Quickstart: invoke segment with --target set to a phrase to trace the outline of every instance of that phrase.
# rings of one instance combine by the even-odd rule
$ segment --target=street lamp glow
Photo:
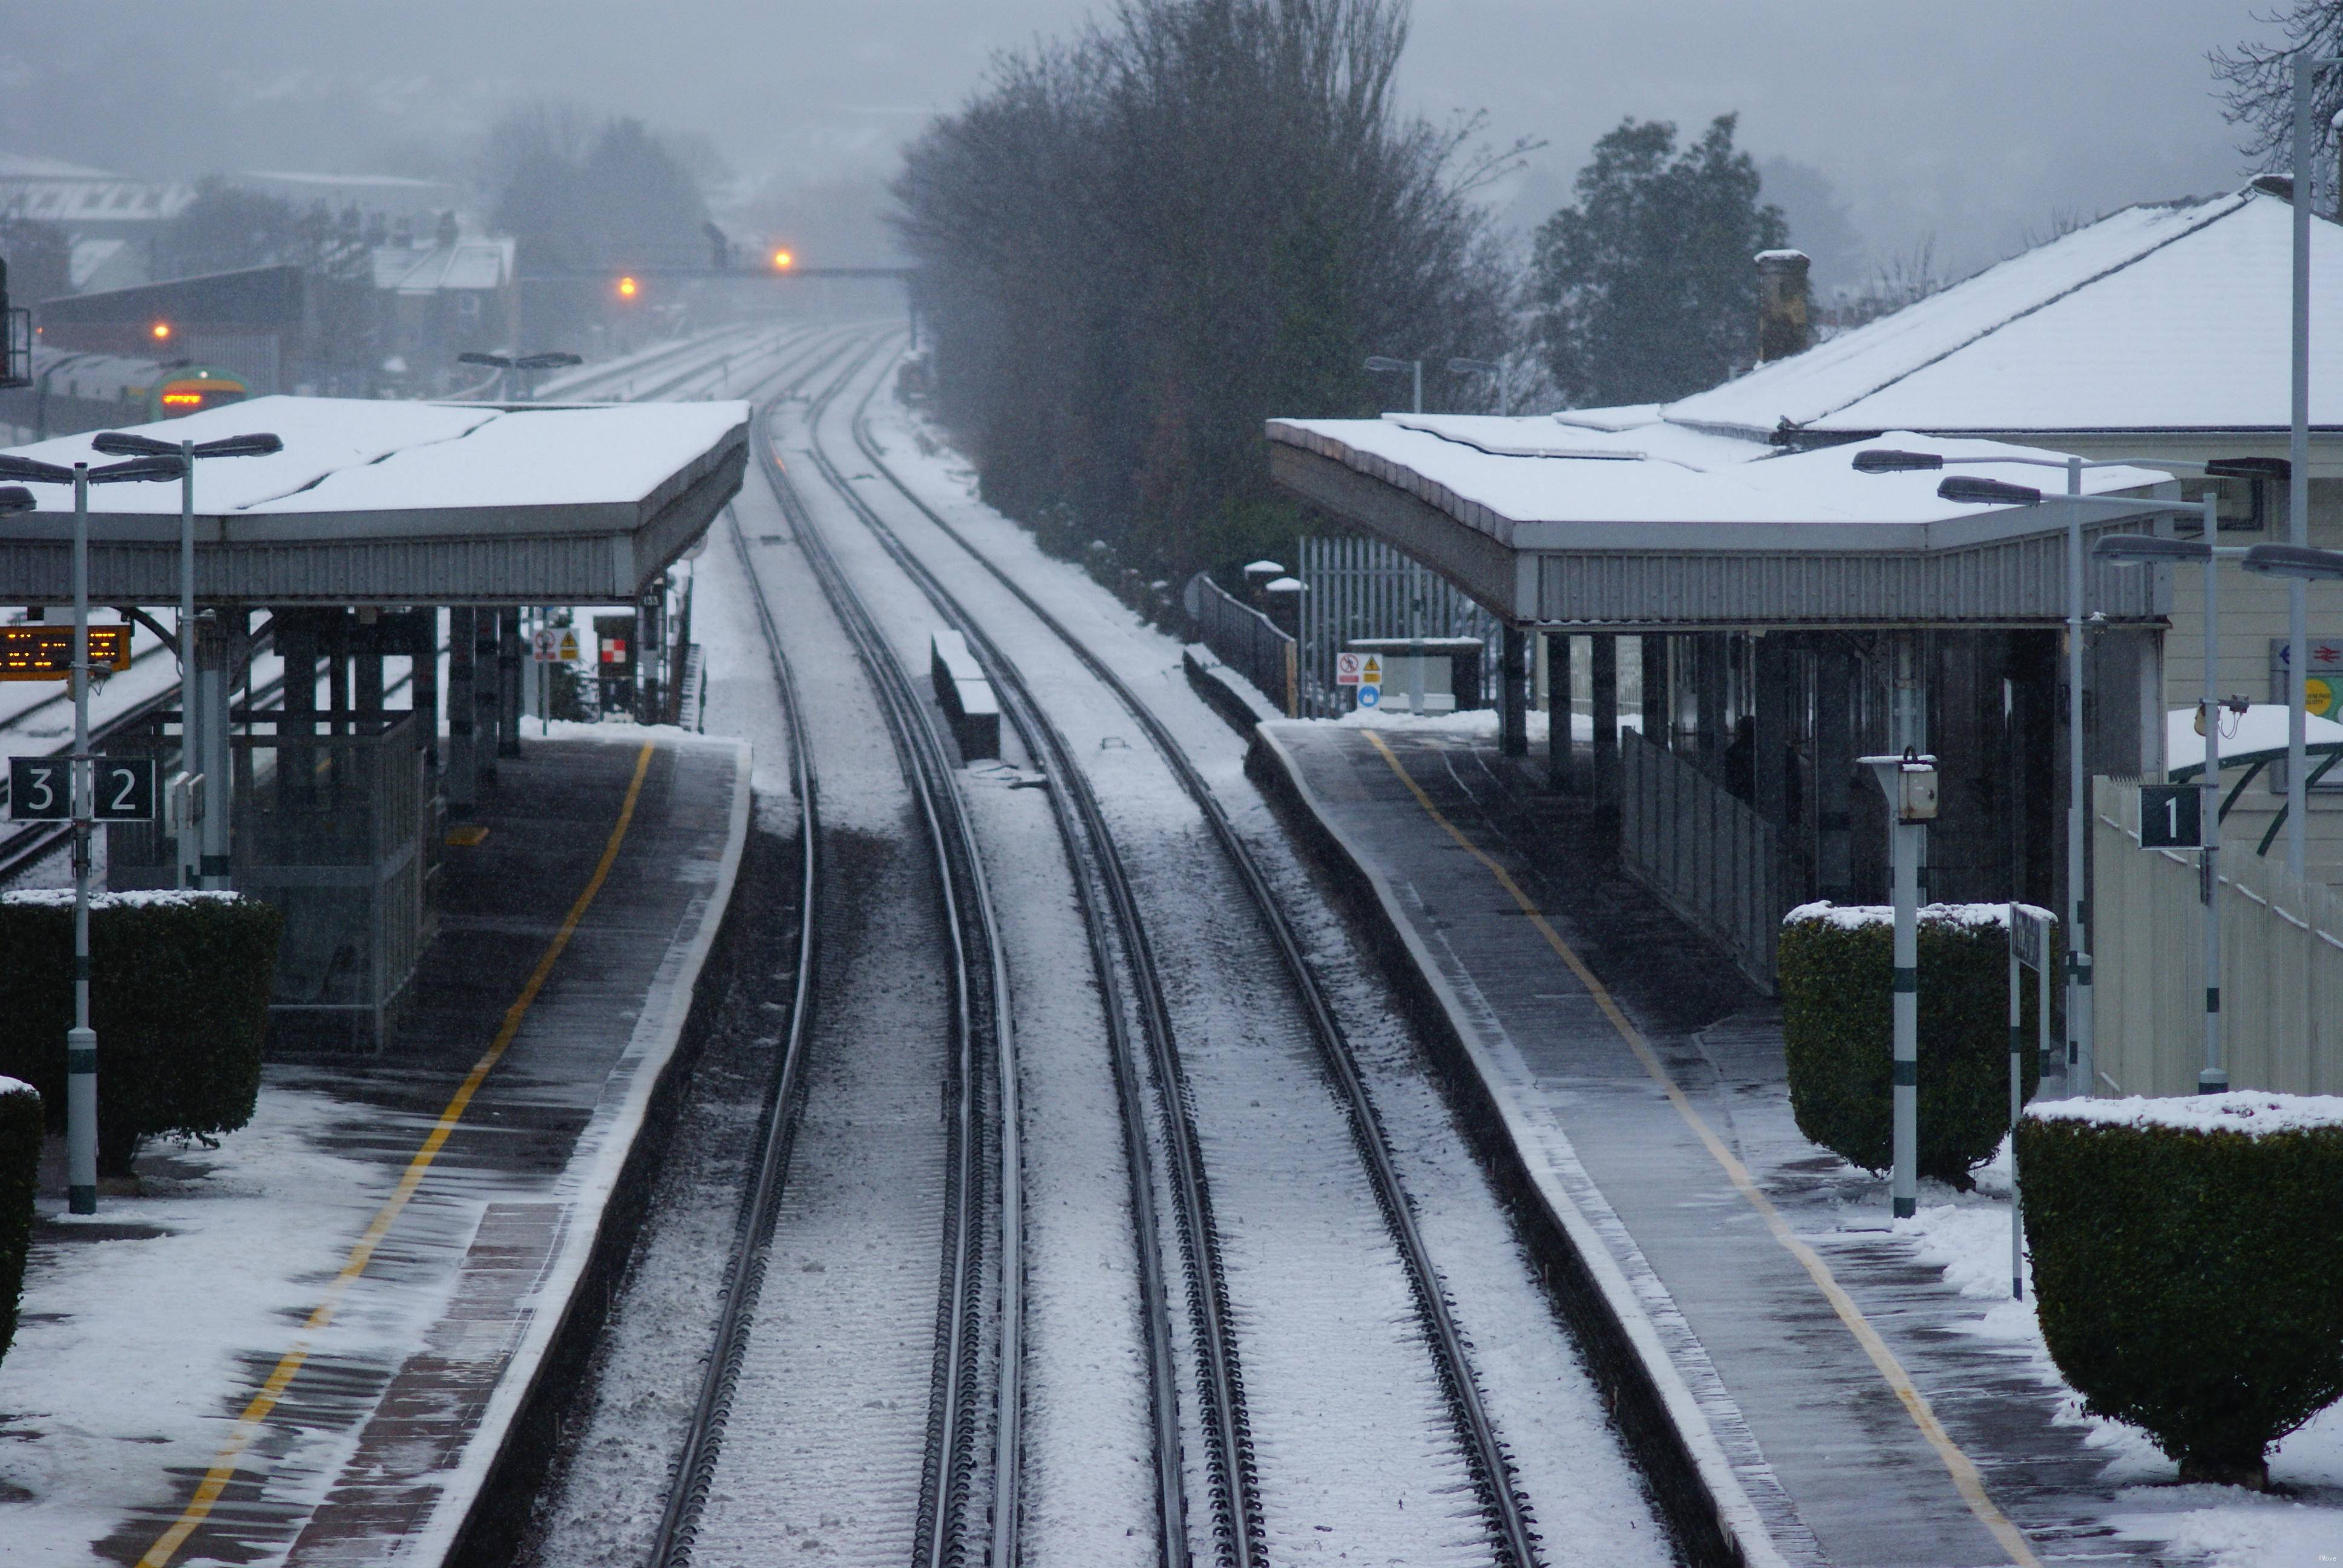
[[[173,336],[173,328],[167,321],[156,321],[151,327],[150,335],[157,343],[166,342]]]
[[[779,248],[772,253],[771,264],[776,271],[785,271],[794,266],[795,259],[792,252],[785,248]]]
[[[617,287],[620,298],[631,300],[636,297],[639,292],[639,285],[637,279],[630,275],[621,276],[618,280]]]

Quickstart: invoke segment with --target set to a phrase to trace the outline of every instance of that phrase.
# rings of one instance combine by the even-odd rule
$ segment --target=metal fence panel
[[[2100,778],[2094,784],[2096,1051],[2102,1093],[2162,1095],[2194,1094],[2203,1057],[2200,875],[2195,852],[2140,849],[2137,787]],[[2222,857],[2222,1050],[2232,1087],[2304,1094],[2343,1093],[2343,900],[2331,888],[2289,877],[2279,863],[2234,843]]]
[[[1291,717],[1300,717],[1296,675],[1295,641],[1259,610],[1232,598],[1206,574],[1199,572],[1190,581],[1185,605],[1196,620],[1199,638],[1223,664],[1242,673],[1272,705]]]
[[[1770,993],[1775,988],[1775,962],[1786,883],[1776,829],[1743,801],[1669,750],[1630,731],[1621,735],[1621,856],[1627,870],[1695,929],[1720,945],[1745,974]]]

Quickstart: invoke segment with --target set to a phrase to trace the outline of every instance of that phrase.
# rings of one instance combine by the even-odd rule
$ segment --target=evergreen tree
[[[1786,225],[1779,209],[1760,200],[1760,178],[1752,158],[1734,146],[1735,115],[1715,119],[1698,141],[1679,151],[1673,123],[1627,119],[1595,144],[1592,161],[1576,177],[1576,199],[1538,230],[1532,285],[1551,376],[1573,407],[1669,401],[1715,384],[1755,358],[1757,252],[1787,244]]]

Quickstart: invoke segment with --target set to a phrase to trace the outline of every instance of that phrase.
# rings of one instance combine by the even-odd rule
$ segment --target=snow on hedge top
[[[2325,1128],[2343,1128],[2343,1097],[2284,1095],[2255,1091],[2236,1091],[2222,1094],[2169,1098],[2075,1099],[2040,1102],[2028,1107],[2026,1115],[2043,1120],[2081,1121],[2098,1125],[2167,1128],[2204,1132],[2227,1131],[2258,1135]]]
[[[31,1085],[21,1081],[0,1075],[0,1097],[18,1094],[37,1095],[37,1090]]]
[[[1892,906],[1839,905],[1825,900],[1798,905],[1783,917],[1785,926],[1813,921],[1849,930],[1893,924],[1895,911]],[[1931,902],[1918,910],[1919,921],[1976,927],[2006,927],[2010,907],[2006,902],[1957,904]],[[2017,906],[2040,920],[2056,920],[2049,911],[2023,902]]]
[[[233,902],[243,900],[246,895],[231,890],[159,889],[92,893],[90,900],[92,909],[135,908],[190,905],[207,901]],[[70,887],[0,892],[0,906],[71,907],[75,894]]]

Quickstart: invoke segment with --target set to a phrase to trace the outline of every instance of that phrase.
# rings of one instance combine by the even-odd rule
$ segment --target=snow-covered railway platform
[[[1249,769],[1316,849],[1447,1051],[1451,1083],[1478,1122],[1482,1147],[1563,1266],[1591,1352],[1657,1486],[1677,1490],[1675,1513],[1711,1508],[1744,1561],[1870,1568],[2131,1561],[2252,1564],[2330,1562],[2343,1538],[2343,1410],[2332,1410],[2277,1449],[2272,1468],[2289,1497],[2172,1485],[2173,1468],[2138,1432],[2086,1417],[2045,1355],[2030,1302],[2011,1302],[2006,1167],[1986,1167],[1974,1194],[1925,1183],[1919,1220],[1891,1223],[1884,1184],[1802,1139],[1788,1109],[1778,1011],[1621,871],[1590,810],[1564,802],[1498,750],[1489,714],[1423,721],[1266,722],[1257,729]]]
[[[691,1010],[734,884],[748,830],[750,769],[746,745],[615,726],[531,739],[483,806],[484,838],[444,849],[437,927],[398,1046],[381,1055],[270,1062],[254,1123],[212,1148],[149,1147],[136,1193],[106,1196],[94,1221],[65,1216],[61,1190],[43,1196],[16,1344],[0,1371],[0,1560],[47,1565],[235,1563],[348,1563],[507,1561],[528,1503],[515,1490],[546,1438],[538,1394],[564,1384],[625,1249],[662,1104],[689,1060]]]

